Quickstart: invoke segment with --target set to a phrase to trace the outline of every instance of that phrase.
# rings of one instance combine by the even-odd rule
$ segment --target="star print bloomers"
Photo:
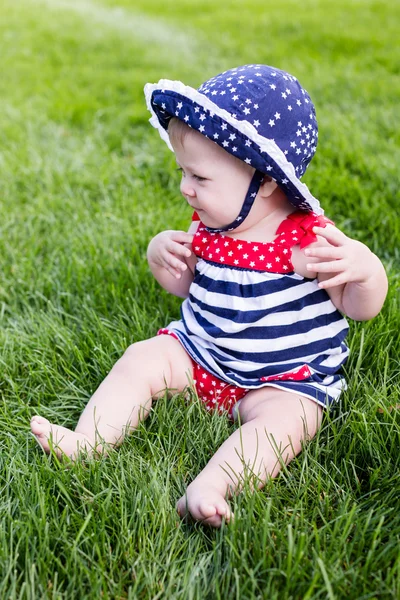
[[[226,71],[208,80],[196,90],[178,81],[163,80],[145,86],[146,102],[152,115],[150,122],[172,150],[168,135],[168,122],[174,117],[179,119],[255,169],[240,212],[234,221],[218,229],[207,227],[200,223],[192,245],[198,260],[188,298],[182,303],[181,320],[172,323],[159,333],[169,333],[180,341],[195,364],[194,376],[199,394],[207,387],[206,408],[216,404],[231,412],[231,406],[250,389],[271,386],[309,397],[324,407],[335,403],[346,384],[340,371],[348,356],[348,349],[344,341],[348,328],[347,322],[335,307],[326,291],[319,288],[317,279],[307,279],[294,272],[291,256],[292,248],[298,244],[303,248],[317,239],[311,229],[316,225],[323,226],[328,222],[318,201],[300,179],[316,151],[318,128],[314,106],[309,95],[294,76],[270,66],[253,64]],[[296,210],[281,223],[273,242],[257,243],[235,239],[223,234],[238,227],[248,215],[266,174],[276,181]],[[225,386],[227,393],[213,397],[213,389]]]

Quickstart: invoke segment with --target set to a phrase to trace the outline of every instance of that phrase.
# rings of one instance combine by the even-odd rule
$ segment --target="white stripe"
[[[154,110],[151,105],[151,98],[153,91],[158,90],[174,91],[182,95],[215,114],[228,123],[240,133],[247,137],[260,147],[261,152],[266,152],[282,170],[293,185],[297,188],[316,214],[323,214],[323,211],[318,200],[312,195],[307,186],[297,178],[294,167],[287,159],[285,155],[273,140],[260,135],[252,124],[246,121],[239,121],[227,111],[214,104],[210,99],[193,88],[185,85],[179,81],[174,81],[166,79],[162,79],[156,84],[146,84],[144,90],[148,109],[152,115],[150,122],[159,132],[160,136],[167,144],[169,148],[173,151],[167,131],[162,127]]]
[[[286,303],[304,298],[318,289],[314,279],[311,281],[306,281],[301,285],[271,293],[262,297],[244,297],[232,296],[221,293],[209,291],[194,282],[191,284],[190,293],[198,300],[213,307],[226,308],[243,312],[258,310],[267,310],[278,307]],[[260,307],[260,299],[262,299],[262,304]]]
[[[306,278],[296,273],[289,274],[264,271],[243,270],[228,266],[223,265],[219,266],[211,263],[203,259],[199,259],[196,265],[197,269],[200,274],[216,281],[237,283],[241,285],[252,285],[269,281],[275,281],[284,278],[302,281]],[[260,254],[266,254],[265,264],[267,262],[268,254],[268,250],[263,249],[260,243]],[[274,262],[274,258],[270,260],[271,264]]]

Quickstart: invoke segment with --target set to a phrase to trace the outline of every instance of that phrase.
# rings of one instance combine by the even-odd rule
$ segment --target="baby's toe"
[[[50,430],[50,422],[45,418],[37,415],[33,417],[32,418],[30,423],[31,427],[31,431],[36,435],[42,435],[47,434]]]

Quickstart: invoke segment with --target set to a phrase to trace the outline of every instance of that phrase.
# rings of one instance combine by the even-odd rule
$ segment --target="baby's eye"
[[[206,178],[199,176],[195,174],[193,174],[193,178],[200,182],[206,181]]]

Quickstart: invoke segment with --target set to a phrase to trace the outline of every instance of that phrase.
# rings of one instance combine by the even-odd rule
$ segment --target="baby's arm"
[[[388,286],[387,277],[383,265],[377,256],[371,252],[366,245],[349,237],[331,224],[324,227],[314,227],[313,231],[318,235],[318,242],[307,247],[304,252],[305,256],[311,260],[307,265],[307,270],[317,274],[320,288],[326,289],[336,307],[342,312],[354,320],[367,320],[376,316],[381,311],[387,292]]]
[[[162,287],[172,294],[184,298],[188,296],[189,289],[193,279],[194,271],[197,259],[191,250],[191,245],[195,231],[197,230],[198,222],[193,222],[190,227],[188,232],[180,231],[165,231],[160,233],[153,238],[148,246],[147,257],[150,268],[154,276]]]

